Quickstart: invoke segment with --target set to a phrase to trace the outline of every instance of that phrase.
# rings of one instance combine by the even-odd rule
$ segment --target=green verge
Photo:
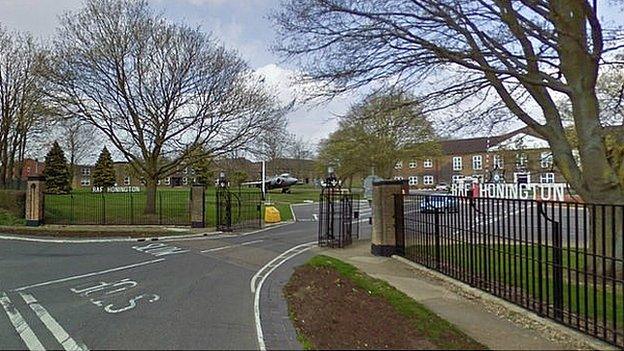
[[[425,337],[441,349],[487,349],[485,347],[461,331],[452,324],[432,312],[386,282],[369,276],[361,272],[355,267],[340,260],[323,255],[319,255],[310,259],[306,264],[310,266],[334,269],[343,277],[351,281],[374,296],[378,296],[385,299],[401,314],[411,320],[414,327]],[[303,334],[301,337],[303,346],[309,350],[314,348]]]
[[[0,210],[0,225],[5,226],[21,226],[25,225],[25,220],[17,217],[11,213],[5,210],[1,209]]]

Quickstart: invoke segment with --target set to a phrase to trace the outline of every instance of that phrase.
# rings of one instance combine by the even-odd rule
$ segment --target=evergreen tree
[[[70,170],[67,161],[63,151],[56,140],[45,158],[45,166],[43,174],[45,178],[46,186],[46,192],[56,194],[66,194],[71,192],[70,175]]]
[[[196,183],[205,185],[206,186],[213,186],[216,178],[216,169],[213,160],[210,158],[205,158],[201,160],[194,163],[192,167],[195,172],[196,178]]]
[[[96,163],[92,175],[93,185],[97,187],[102,187],[104,192],[106,192],[108,187],[114,186],[116,182],[116,175],[114,167],[112,158],[110,153],[105,146],[102,150]]]

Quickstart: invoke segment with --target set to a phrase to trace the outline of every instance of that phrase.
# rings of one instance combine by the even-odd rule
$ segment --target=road
[[[312,255],[306,250],[315,244],[317,227],[316,205],[309,204],[293,207],[298,222],[271,227],[264,230],[237,235],[218,235],[210,237],[149,241],[67,243],[0,240],[0,349],[218,349],[299,348],[281,293],[282,288],[294,268]],[[362,218],[361,236],[370,236],[370,225]],[[362,217],[370,216],[370,209],[364,207]]]

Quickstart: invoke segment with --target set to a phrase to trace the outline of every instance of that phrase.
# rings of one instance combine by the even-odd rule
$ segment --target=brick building
[[[397,162],[394,172],[394,179],[407,179],[412,188],[432,188],[439,184],[450,184],[458,182],[466,177],[470,177],[481,182],[493,182],[498,177],[499,181],[510,183],[555,183],[566,182],[554,166],[552,155],[547,142],[528,128],[523,128],[512,132],[497,136],[461,139],[445,140],[440,141],[442,155],[436,156],[408,159]]]

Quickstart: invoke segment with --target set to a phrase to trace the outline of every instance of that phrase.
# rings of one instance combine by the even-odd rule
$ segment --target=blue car
[[[445,213],[455,213],[459,211],[459,206],[457,198],[447,195],[426,195],[420,203],[420,213],[433,213],[438,212]]]

